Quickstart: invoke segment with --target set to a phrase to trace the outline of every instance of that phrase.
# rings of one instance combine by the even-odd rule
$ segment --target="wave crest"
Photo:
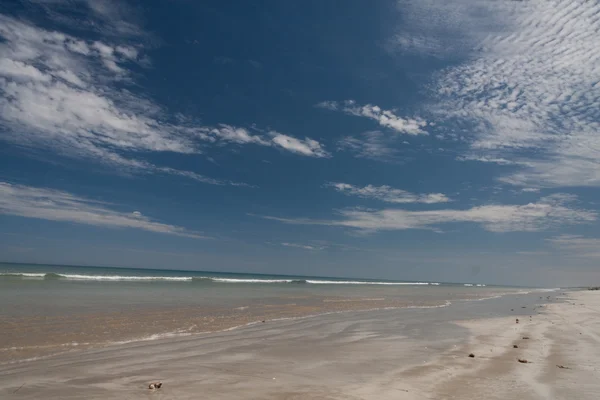
[[[318,285],[369,285],[392,286],[440,286],[439,282],[401,282],[379,281],[355,280],[315,279],[289,278],[242,278],[211,276],[157,276],[147,275],[143,276],[127,275],[99,275],[75,274],[48,272],[24,273],[10,272],[0,273],[0,279],[4,278],[11,279],[33,279],[56,280],[87,281],[128,282],[155,282],[159,281],[168,282],[220,283],[231,284],[284,284],[305,285],[309,284]],[[475,286],[472,284],[465,284],[465,286]],[[480,284],[476,286],[486,286]]]

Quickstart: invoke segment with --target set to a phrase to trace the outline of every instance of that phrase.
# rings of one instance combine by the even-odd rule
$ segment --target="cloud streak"
[[[369,131],[355,136],[345,136],[339,140],[337,150],[350,152],[357,158],[369,159],[377,161],[394,163],[402,160],[401,159],[399,151],[393,147],[392,138],[380,131]]]
[[[281,245],[287,247],[299,248],[300,249],[312,251],[318,251],[323,250],[327,247],[326,246],[322,246],[306,245],[294,243],[283,242]]]
[[[398,116],[391,110],[385,110],[378,106],[369,104],[363,105],[359,105],[353,100],[347,100],[343,102],[325,101],[317,104],[317,107],[333,111],[339,111],[349,115],[368,118],[375,121],[381,126],[392,130],[398,133],[410,135],[427,135],[428,133],[423,128],[427,127],[427,122],[420,118],[403,118]]]
[[[552,245],[564,251],[568,252],[573,256],[591,258],[600,258],[600,238],[591,238],[578,235],[561,235],[547,240],[552,244]]]
[[[184,228],[155,221],[143,215],[140,211],[125,212],[117,211],[110,208],[104,203],[77,196],[67,192],[57,190],[20,185],[14,185],[4,182],[0,182],[0,214],[55,221],[67,222],[109,228],[128,228],[192,238],[201,239],[208,238],[197,233],[189,231]]]
[[[324,187],[330,187],[348,196],[355,196],[363,198],[369,198],[391,203],[401,204],[406,203],[420,203],[429,204],[450,202],[450,200],[447,196],[441,193],[420,194],[416,194],[399,189],[393,188],[387,185],[379,186],[368,185],[363,187],[359,187],[345,183],[329,182]]]
[[[486,205],[463,210],[446,209],[427,211],[412,211],[401,209],[392,209],[372,210],[356,209],[342,210],[338,212],[339,218],[330,220],[321,220],[273,217],[264,215],[263,218],[291,224],[338,226],[351,228],[366,232],[418,229],[427,229],[438,230],[440,225],[452,223],[472,223],[480,225],[486,230],[492,232],[534,232],[558,227],[569,224],[583,224],[595,221],[598,217],[595,212],[568,207],[568,203],[574,200],[573,196],[558,194],[542,198],[536,203],[531,203],[523,205]]]

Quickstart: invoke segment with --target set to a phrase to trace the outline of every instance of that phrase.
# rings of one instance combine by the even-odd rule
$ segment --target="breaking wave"
[[[373,285],[396,286],[437,286],[441,284],[436,282],[431,283],[427,282],[398,282],[376,281],[346,280],[310,279],[279,279],[257,278],[232,278],[205,276],[158,276],[146,275],[147,276],[107,275],[68,274],[51,272],[49,273],[21,273],[7,272],[5,273],[0,273],[0,279],[32,279],[55,280],[89,281],[132,282],[152,282],[161,281],[172,282],[221,283],[270,284],[286,284],[305,285],[309,284],[318,285]]]

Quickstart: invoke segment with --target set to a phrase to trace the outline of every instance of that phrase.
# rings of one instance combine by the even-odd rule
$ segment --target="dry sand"
[[[600,292],[568,292],[564,301],[533,310],[532,302],[509,317],[485,318],[491,308],[505,307],[501,299],[455,304],[447,308],[418,310],[387,310],[338,314],[298,320],[271,321],[237,330],[193,337],[133,343],[65,354],[35,361],[0,365],[0,399],[141,399],[444,399],[600,399]],[[165,382],[160,391],[147,390],[148,383],[157,380]],[[529,363],[518,363],[518,358],[527,359]]]

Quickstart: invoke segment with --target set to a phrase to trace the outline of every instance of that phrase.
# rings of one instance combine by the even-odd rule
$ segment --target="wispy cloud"
[[[140,19],[139,10],[120,0],[25,0],[37,6],[54,22],[71,29],[87,30],[107,36],[128,37],[136,39],[150,35],[139,24]]]
[[[340,111],[346,114],[354,116],[365,117],[377,122],[380,126],[391,129],[399,133],[411,135],[427,135],[428,133],[423,128],[427,127],[427,122],[420,118],[404,118],[397,116],[393,110],[385,110],[376,105],[367,104],[365,105],[359,105],[353,100],[347,100],[343,102],[325,101],[317,104],[317,107],[334,111]]]
[[[20,185],[14,185],[4,182],[0,182],[0,214],[55,221],[61,221],[110,228],[133,228],[158,233],[168,234],[199,239],[207,237],[195,232],[189,231],[184,228],[155,221],[143,215],[140,211],[122,212],[109,208],[109,204],[77,196],[67,192],[57,190]]]
[[[561,235],[547,240],[551,243],[551,244],[560,249],[568,252],[574,256],[583,257],[600,258],[600,238],[591,238],[578,235]]]
[[[401,161],[400,153],[393,145],[392,140],[389,136],[379,131],[370,131],[354,136],[348,136],[341,138],[338,142],[338,151],[347,151],[353,153],[355,157],[362,158],[391,163]]]
[[[436,230],[439,225],[451,223],[473,223],[481,225],[484,229],[493,232],[530,231],[539,231],[562,226],[568,224],[580,224],[594,222],[597,218],[597,214],[591,211],[572,208],[567,205],[574,200],[573,196],[559,194],[542,198],[536,203],[531,203],[523,205],[486,205],[463,210],[446,209],[427,211],[410,211],[402,209],[396,209],[368,210],[360,209],[340,210],[338,219],[326,220],[287,218],[282,218],[270,216],[263,216],[263,218],[293,224],[342,226],[356,229],[366,232],[417,229],[431,229]]]
[[[459,156],[455,159],[458,161],[475,161],[487,163],[492,163],[500,165],[527,165],[527,163],[514,160],[511,160],[504,158],[488,156],[464,155],[466,156]]]
[[[197,137],[212,143],[232,143],[241,145],[246,144],[253,144],[270,147],[278,148],[282,150],[304,156],[319,158],[326,158],[332,156],[324,148],[322,144],[317,141],[310,138],[300,139],[274,131],[271,131],[266,134],[251,133],[248,129],[232,126],[225,124],[221,124],[217,127],[202,127],[197,129],[195,133]]]
[[[150,153],[167,152],[186,154],[199,154],[209,145],[256,145],[267,146],[303,156],[324,157],[329,156],[320,143],[309,138],[301,139],[275,132],[265,135],[252,135],[247,129],[226,125],[206,126],[191,118],[169,112],[151,99],[129,90],[134,87],[134,70],[147,64],[146,48],[137,41],[133,45],[128,34],[138,37],[144,33],[123,22],[118,22],[122,35],[110,35],[98,40],[88,40],[53,30],[48,30],[9,16],[0,15],[0,127],[0,139],[18,144],[24,147],[51,150],[62,156],[89,160],[133,173],[165,173],[188,177],[204,183],[219,184],[239,184],[232,182],[205,177],[195,172],[154,165],[143,158]],[[94,13],[108,20],[120,15],[120,3],[90,1],[86,3]],[[65,2],[39,3],[48,10],[53,10],[52,18],[67,24],[76,22],[69,18],[60,21],[60,13],[55,10]],[[78,25],[79,29],[87,27]]]
[[[363,187],[360,187],[345,183],[328,182],[325,186],[333,188],[339,192],[349,196],[355,196],[365,198],[370,198],[379,200],[390,203],[421,203],[428,204],[449,202],[450,200],[447,196],[441,193],[420,194],[416,194],[399,189],[393,188],[387,185],[379,186],[368,185]]]
[[[449,0],[441,2],[437,0],[421,0],[417,2],[409,0],[398,0],[397,4],[401,15],[401,22],[397,31],[388,42],[386,47],[391,53],[415,54],[444,59],[466,57],[477,44],[481,40],[497,29],[497,23],[491,18],[481,18],[488,15],[490,4],[495,0]]]
[[[290,247],[297,248],[305,250],[316,251],[324,250],[327,246],[321,246],[309,245],[293,243],[284,242],[280,244],[286,247]]]
[[[472,149],[498,159],[528,158],[527,163],[503,178],[504,182],[516,185],[538,187],[600,186],[600,90],[600,58],[597,48],[600,41],[600,5],[596,2],[580,0],[482,1],[462,0],[450,0],[446,2],[402,2],[422,26],[430,17],[452,9],[451,17],[438,20],[446,31],[445,38],[471,38],[465,41],[456,41],[462,46],[461,51],[467,61],[445,70],[437,76],[436,95],[439,101],[432,111],[440,118],[450,121],[459,121],[468,128]]]

